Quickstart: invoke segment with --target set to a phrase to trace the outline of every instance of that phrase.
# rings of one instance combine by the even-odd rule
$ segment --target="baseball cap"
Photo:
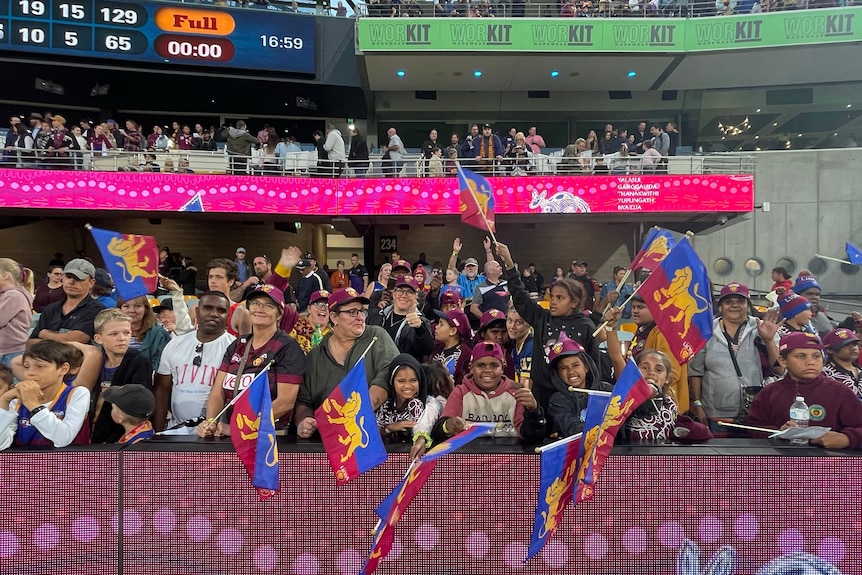
[[[104,400],[118,406],[120,410],[131,416],[141,418],[147,418],[151,416],[154,410],[155,405],[153,393],[141,384],[128,384],[120,386],[110,386],[103,393]]]
[[[817,335],[805,332],[794,332],[781,337],[779,344],[779,351],[782,355],[795,349],[813,349],[822,350],[824,347],[820,339]]]
[[[442,320],[455,327],[459,335],[463,339],[468,339],[471,335],[471,330],[468,318],[462,309],[454,309],[445,312],[438,310],[434,310],[435,314]]]
[[[71,274],[80,280],[84,280],[88,277],[95,278],[96,274],[95,266],[87,260],[78,258],[79,259],[74,259],[68,262],[64,268],[64,274]]]
[[[718,300],[720,302],[724,298],[730,296],[741,296],[747,299],[750,299],[750,293],[748,287],[743,284],[737,282],[733,282],[724,286],[721,290]]]
[[[475,258],[471,257],[465,261],[465,267],[468,266],[478,266],[478,262]]]
[[[409,262],[405,260],[401,259],[395,262],[392,266],[392,270],[394,273],[395,269],[402,268],[406,269],[410,273],[412,272],[412,268]]]
[[[284,310],[284,296],[282,291],[275,286],[270,284],[261,284],[255,288],[247,298],[246,301],[246,307],[248,307],[250,302],[255,299],[262,297],[266,297],[276,304],[279,309]]]
[[[329,291],[325,290],[319,290],[312,293],[309,299],[309,305],[317,301],[323,300],[328,302],[331,295]]]
[[[330,311],[335,311],[342,306],[357,301],[366,305],[370,304],[370,300],[361,296],[353,287],[350,287],[337,290],[330,295],[328,300]]]
[[[825,347],[830,350],[837,351],[848,345],[859,341],[855,331],[847,328],[836,328],[827,333],[822,340]]]
[[[317,261],[317,260],[316,256],[312,253],[310,252],[306,252],[305,256],[304,254],[304,259]]]
[[[491,124],[487,123],[486,122],[483,126],[483,129],[490,129],[492,128]]]
[[[481,317],[479,331],[487,329],[493,323],[499,321],[506,322],[506,314],[499,310],[495,309],[491,309],[483,313]]]
[[[406,275],[398,278],[395,284],[395,287],[411,287],[414,291],[418,291],[418,284],[412,276]]]
[[[166,310],[173,310],[173,300],[169,297],[168,297],[152,308],[154,314],[158,314]]]
[[[34,112],[30,114],[30,118],[33,119],[35,119],[42,120],[43,118],[42,114],[37,112]]]
[[[673,432],[673,437],[681,442],[696,442],[705,441],[713,438],[714,436],[706,425],[700,423],[685,415],[678,415]]]
[[[550,367],[553,369],[555,362],[563,357],[580,354],[586,352],[582,345],[568,337],[565,332],[561,332],[556,343],[551,346],[548,355],[548,359]]]
[[[505,364],[505,355],[499,344],[489,341],[482,341],[475,345],[472,350],[472,356],[471,358],[473,362],[485,357],[491,357],[497,359],[503,364]]]
[[[96,268],[94,277],[96,286],[107,289],[112,289],[114,286],[111,275],[106,269],[102,268]]]
[[[572,265],[577,266],[588,266],[588,264],[585,260],[581,260],[578,259],[574,260],[573,259]]]
[[[448,291],[440,296],[440,305],[454,305],[459,306],[461,303],[461,298],[456,292],[452,291]]]
[[[236,253],[246,253],[246,249],[243,247],[239,247],[236,249]]]
[[[810,309],[811,305],[808,299],[793,292],[789,292],[784,295],[777,301],[781,312],[785,319],[790,319],[798,315],[804,311]]]

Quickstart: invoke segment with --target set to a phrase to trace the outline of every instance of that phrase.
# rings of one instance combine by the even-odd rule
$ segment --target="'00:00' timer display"
[[[0,50],[119,59],[131,61],[240,68],[246,70],[315,74],[314,48],[315,34],[314,17],[270,11],[234,10],[136,2],[117,2],[102,0],[0,0]]]

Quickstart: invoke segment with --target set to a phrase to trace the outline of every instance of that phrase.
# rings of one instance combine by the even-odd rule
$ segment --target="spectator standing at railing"
[[[465,139],[465,140],[461,145],[459,152],[459,157],[465,159],[467,164],[472,164],[473,160],[476,156],[475,149],[474,149],[479,137],[479,129],[477,124],[472,124],[470,128],[470,132]]]
[[[641,169],[642,173],[655,173],[662,158],[660,153],[654,148],[651,140],[643,140],[642,145],[644,151],[641,157]]]
[[[6,147],[2,155],[2,163],[0,163],[3,167],[15,167],[17,163],[18,155],[14,150],[15,144],[14,142],[18,140],[18,131],[17,126],[21,124],[21,119],[17,116],[10,116],[10,127],[6,133],[5,140]],[[26,128],[25,126],[25,131],[30,132]]]
[[[132,120],[127,120],[125,124],[126,128],[120,128],[119,131],[124,138],[124,149],[128,152],[138,152],[142,151],[142,145],[144,142],[143,136],[138,127],[137,123]]]
[[[9,159],[3,164],[7,166],[23,168],[31,168],[37,166],[37,161],[35,157],[35,142],[31,135],[27,126],[20,122],[12,129],[16,132],[6,138],[6,154],[3,155]]]
[[[429,134],[429,138],[422,144],[422,152],[424,161],[423,170],[423,175],[429,175],[429,168],[430,162],[429,162],[433,155],[434,149],[439,147],[438,140],[438,133],[436,129],[432,129]]]
[[[52,119],[53,128],[49,138],[41,140],[45,146],[43,150],[45,158],[43,165],[46,167],[52,167],[56,169],[61,169],[70,167],[72,163],[71,155],[73,151],[78,150],[78,145],[77,141],[71,133],[65,127],[66,121],[64,117],[56,114]]]
[[[535,126],[531,126],[528,131],[528,134],[526,138],[526,142],[529,147],[534,154],[542,154],[542,148],[546,147],[545,141],[542,136],[537,134],[537,129]]]
[[[266,143],[261,147],[259,160],[260,172],[263,174],[277,174],[279,171],[279,165],[277,153],[277,147],[279,143],[279,138],[274,128],[268,128],[268,138]]]
[[[264,123],[263,127],[257,134],[257,139],[260,145],[262,146],[266,144],[268,140],[269,136],[269,131],[270,127],[268,123]]]
[[[453,149],[455,152],[456,159],[460,153],[461,145],[459,137],[457,133],[452,133],[450,140],[450,145],[444,149],[444,156],[448,158],[451,157]]]
[[[576,10],[574,0],[565,0],[561,8],[560,13],[560,17],[567,18],[571,18],[575,16]]]
[[[327,124],[327,130],[326,139],[323,147],[326,152],[330,168],[330,176],[335,177],[340,177],[344,168],[344,164],[346,160],[345,145],[341,132],[332,124]]]
[[[108,134],[111,139],[112,137],[115,143],[114,148],[121,148],[125,149],[125,137],[123,133],[119,129],[118,123],[114,119],[110,119],[106,122],[107,124]]]
[[[157,124],[153,126],[153,130],[147,137],[146,144],[147,150],[157,150],[157,142],[162,133],[161,127]]]
[[[224,135],[227,140],[227,145],[226,150],[229,157],[230,171],[234,175],[247,173],[248,158],[250,157],[252,144],[258,144],[258,139],[251,135],[246,128],[246,123],[242,120],[236,121],[236,127],[226,127],[223,131]]]
[[[84,168],[84,159],[88,147],[86,138],[82,134],[81,126],[73,126],[71,132],[77,143],[79,151],[75,152],[74,161],[75,169],[80,169]]]
[[[637,147],[638,154],[644,154],[644,149],[642,143],[646,140],[650,139],[650,137],[647,133],[647,126],[646,122],[639,122],[637,129],[634,133],[635,138],[634,142]]]
[[[349,155],[348,154],[349,165],[353,170],[357,177],[364,177],[367,173],[369,162],[369,152],[367,142],[358,129],[354,127],[350,131],[351,137]],[[356,289],[361,293],[363,289]]]
[[[177,137],[177,148],[180,150],[189,150],[193,149],[194,139],[191,133],[191,129],[189,125],[185,124],[182,127],[180,132]]]
[[[503,148],[502,143],[497,135],[492,133],[492,128],[490,124],[483,124],[482,134],[476,142],[474,139],[474,153],[477,166],[475,171],[489,173],[493,174],[495,167],[503,158]]]
[[[215,140],[212,139],[212,133],[208,130],[204,129],[201,133],[200,138],[195,139],[193,149],[200,151],[217,151],[217,146]]]
[[[532,152],[526,144],[525,137],[522,132],[516,132],[512,149],[508,152],[507,157],[509,165],[512,175],[525,175],[532,170]]]
[[[665,133],[669,136],[669,147],[667,155],[670,156],[677,156],[677,149],[680,140],[680,136],[675,122],[667,122],[665,129]]]
[[[658,171],[665,172],[667,171],[667,158],[670,147],[670,139],[667,133],[664,132],[659,123],[654,123],[650,128],[650,132],[652,136],[652,141],[654,149],[658,152],[662,159],[659,162],[659,167]]]
[[[30,116],[29,122],[31,135],[35,141],[37,136],[40,131],[42,127],[43,118],[41,114],[37,112],[33,112]]]
[[[395,128],[388,129],[387,134],[389,140],[387,145],[383,147],[384,155],[384,174],[388,177],[397,177],[400,173],[403,165],[404,145]]]

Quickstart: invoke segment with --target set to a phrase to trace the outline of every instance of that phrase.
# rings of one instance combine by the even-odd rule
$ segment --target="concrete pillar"
[[[318,259],[318,266],[322,268],[327,262],[327,229],[330,224],[314,224],[312,231],[312,252]]]

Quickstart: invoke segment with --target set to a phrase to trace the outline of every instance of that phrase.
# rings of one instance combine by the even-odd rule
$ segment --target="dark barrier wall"
[[[749,447],[695,447],[618,448],[604,468],[594,500],[569,509],[560,530],[541,554],[523,566],[538,491],[539,457],[522,453],[461,453],[443,459],[397,528],[397,536],[390,558],[382,564],[379,574],[500,574],[650,575],[677,573],[677,556],[685,539],[693,541],[699,549],[690,549],[680,575],[700,574],[711,557],[723,548],[726,556],[737,554],[735,574],[862,574],[862,523],[860,523],[862,457],[823,457],[823,451],[774,449],[764,442]],[[340,575],[357,574],[371,542],[374,508],[400,479],[408,466],[406,454],[392,454],[385,465],[337,489],[324,454],[281,451],[281,494],[260,503],[229,444],[150,445],[119,452],[0,453],[0,479],[4,496],[0,513],[0,573],[25,574],[125,574],[127,575],[255,574]],[[700,572],[695,570],[691,557],[699,553]]]

